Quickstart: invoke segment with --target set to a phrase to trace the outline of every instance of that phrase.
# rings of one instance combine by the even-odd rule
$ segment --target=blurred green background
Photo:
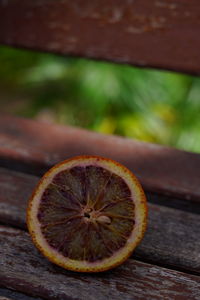
[[[170,72],[135,68],[130,66],[73,58],[66,58],[59,56],[9,48],[0,46],[0,98],[1,112],[37,119],[48,122],[53,122],[78,126],[108,134],[115,134],[150,142],[157,143],[200,153],[200,78]]]

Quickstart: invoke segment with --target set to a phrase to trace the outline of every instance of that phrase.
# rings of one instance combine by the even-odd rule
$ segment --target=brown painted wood
[[[200,201],[200,155],[157,145],[141,142],[135,140],[114,136],[104,135],[77,128],[42,123],[31,120],[5,116],[0,116],[0,165],[6,167],[17,170],[34,174],[42,174],[52,165],[60,161],[76,155],[88,154],[91,155],[99,155],[114,159],[124,164],[137,175],[146,190],[172,196],[180,197],[187,200],[195,200]]]
[[[163,207],[158,205],[149,204],[148,229],[142,242],[134,253],[134,257],[157,264],[172,267],[181,270],[186,270],[200,275],[200,233],[199,229],[200,219],[200,215],[197,215],[180,211],[175,209]],[[32,191],[38,180],[38,178],[33,176],[15,172],[8,170],[0,169],[0,217],[1,223],[12,225],[23,229],[26,228],[25,221],[25,212],[28,199]]]
[[[67,271],[56,266],[49,262],[41,255],[37,251],[30,240],[28,234],[22,231],[4,227],[0,227],[0,258],[0,281],[3,286],[17,290],[31,295],[38,296],[48,299],[77,300],[89,300],[120,299],[128,300],[132,299],[137,300],[159,299],[182,300],[199,300],[200,296],[200,277],[171,270],[140,262],[130,259],[118,268],[108,272],[97,274],[80,274]]]
[[[70,55],[81,56],[99,59],[104,59],[122,63],[127,63],[144,67],[152,67],[168,69],[192,73],[196,74],[200,74],[200,41],[199,37],[200,27],[200,8],[198,0],[181,0],[177,1],[171,0],[157,0],[153,1],[143,0],[96,0],[92,1],[76,0],[73,1],[63,0],[52,1],[48,0],[39,0],[35,1],[27,0],[2,0],[0,3],[0,43],[15,46]]]

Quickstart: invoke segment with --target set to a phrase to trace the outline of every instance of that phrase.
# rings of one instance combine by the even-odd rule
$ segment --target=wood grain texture
[[[200,25],[200,8],[198,0],[181,0],[177,1],[171,0],[156,0],[152,1],[144,0],[96,0],[92,1],[76,0],[72,1],[66,0],[39,0],[35,1],[27,0],[2,0],[0,3],[0,43],[10,45],[70,55],[90,57],[91,58],[109,60],[122,63],[127,63],[144,67],[155,67],[187,72],[195,74],[200,74],[200,41],[199,37]]]
[[[31,195],[32,191],[39,179],[39,178],[21,173],[14,172],[9,170],[3,169],[0,168],[0,223],[16,226],[20,228],[26,228],[26,210],[28,199]]]
[[[0,286],[0,300],[42,300],[42,298],[34,297],[29,296],[16,291],[10,290],[5,288],[1,288]]]
[[[0,227],[0,243],[2,246],[0,249],[0,279],[1,285],[35,296],[39,296],[47,299],[68,300],[89,300],[120,299],[128,300],[132,299],[137,300],[163,299],[178,300],[199,300],[200,296],[200,277],[186,274],[129,259],[122,265],[114,270],[98,274],[80,274],[67,271],[49,262],[37,252],[29,238],[28,234],[22,231],[4,227]]]
[[[134,257],[157,264],[167,266],[181,270],[186,270],[200,275],[200,233],[199,229],[200,219],[200,215],[191,214],[174,209],[152,204],[149,203],[148,229],[143,240],[134,253]],[[38,179],[38,178],[30,175],[22,174],[8,170],[0,169],[0,217],[1,223],[12,225],[24,229],[26,228],[25,217],[25,213],[27,202]]]
[[[99,155],[114,159],[125,165],[137,175],[146,190],[167,195],[171,195],[185,199],[189,201],[194,200],[200,201],[200,187],[199,183],[200,177],[200,155],[157,145],[141,142],[135,140],[113,136],[99,134],[78,128],[47,124],[26,119],[4,116],[0,116],[0,165],[10,168],[29,173],[41,175],[52,165],[60,161],[76,155],[88,154],[91,155]]]

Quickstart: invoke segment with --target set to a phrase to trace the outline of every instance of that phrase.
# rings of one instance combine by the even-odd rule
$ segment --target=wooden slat
[[[0,165],[25,172],[42,175],[50,166],[60,161],[76,155],[88,154],[91,155],[99,155],[112,158],[124,164],[137,175],[146,190],[179,197],[189,200],[195,200],[200,201],[200,155],[170,148],[119,137],[99,134],[78,128],[47,124],[26,119],[4,116],[0,116]]]
[[[148,229],[142,242],[134,253],[134,257],[157,264],[170,266],[182,270],[187,270],[196,274],[200,274],[200,233],[198,224],[200,224],[200,215],[191,214],[174,209],[163,207],[156,205],[149,204]],[[8,170],[0,169],[0,218],[1,222],[19,227],[25,229],[25,210],[27,205],[27,201],[38,179],[39,178],[29,175],[22,174]]]
[[[200,277],[179,272],[132,260],[129,260],[119,267],[111,271],[100,274],[80,274],[67,271],[50,263],[39,254],[32,244],[27,233],[10,228],[0,227],[0,242],[1,246],[0,251],[0,281],[3,286],[17,290],[31,295],[43,297],[47,299],[78,300],[103,300],[108,299],[123,300],[138,299],[143,300],[152,299],[189,300],[198,300],[200,297]]]
[[[19,292],[9,290],[5,288],[1,288],[0,286],[0,300],[42,300],[41,298],[28,296]]]
[[[16,226],[20,228],[26,228],[26,210],[28,199],[32,191],[39,179],[36,177],[15,172],[0,168],[0,223],[12,225]]]
[[[122,63],[128,63],[144,67],[155,67],[183,71],[196,74],[200,74],[200,41],[199,37],[200,27],[200,8],[198,0],[178,0],[180,1],[168,0],[151,1],[145,0],[93,0],[95,1],[75,0],[71,1],[65,0],[52,1],[48,0],[33,1],[29,0],[2,0],[0,3],[0,43],[4,44],[48,51],[63,54],[89,57],[93,58],[110,60]]]

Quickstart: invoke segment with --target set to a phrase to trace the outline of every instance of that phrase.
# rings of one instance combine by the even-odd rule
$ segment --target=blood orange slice
[[[67,269],[82,272],[92,272],[105,271],[118,265],[128,258],[143,236],[146,226],[146,218],[147,214],[146,199],[143,191],[137,179],[127,168],[112,160],[96,156],[79,156],[60,163],[49,170],[40,181],[30,199],[27,211],[27,220],[28,228],[34,243],[39,250],[51,261]]]

